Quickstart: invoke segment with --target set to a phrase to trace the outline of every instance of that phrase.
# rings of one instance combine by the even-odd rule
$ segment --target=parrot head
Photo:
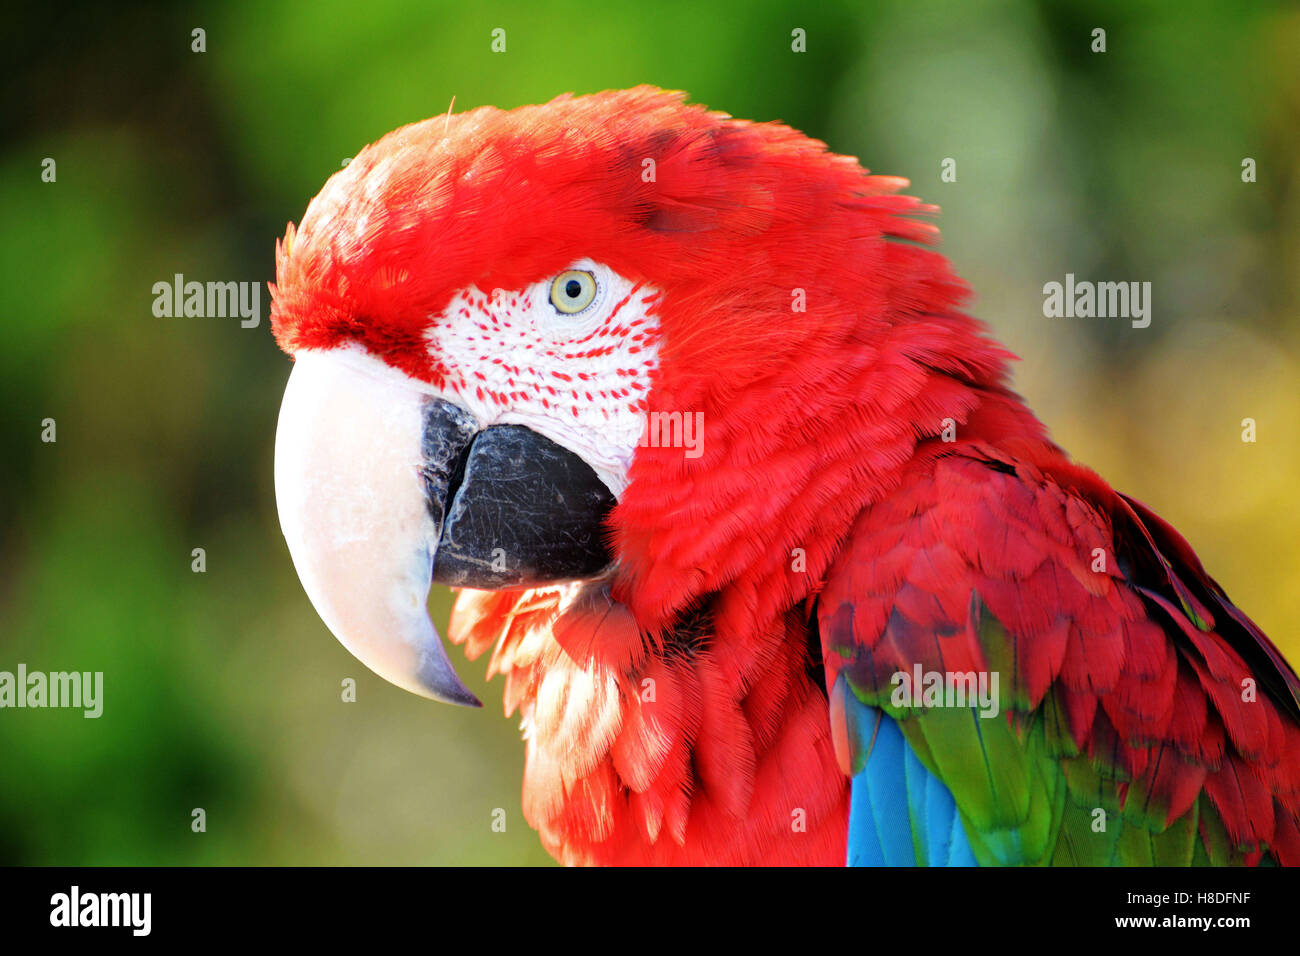
[[[605,577],[645,634],[659,633],[696,601],[749,571],[744,604],[756,615],[799,598],[829,559],[839,529],[926,432],[966,410],[936,391],[944,381],[997,381],[1003,357],[971,323],[944,323],[966,294],[941,257],[922,247],[937,231],[913,215],[934,209],[898,192],[906,180],[868,175],[856,162],[783,125],[741,121],[685,103],[681,95],[642,86],[506,111],[488,107],[402,127],[366,148],[332,177],[278,246],[271,322],[278,342],[294,359],[275,438],[275,489],[282,528],[304,589],[330,631],[369,668],[401,688],[447,702],[478,704],[452,668],[425,606],[431,581],[469,589],[528,589]],[[806,567],[791,573],[790,554],[806,546]]]

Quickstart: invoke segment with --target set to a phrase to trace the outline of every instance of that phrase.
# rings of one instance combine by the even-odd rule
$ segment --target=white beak
[[[446,702],[477,706],[481,704],[457,677],[426,608],[442,515],[431,513],[426,484],[431,480],[423,447],[428,402],[437,401],[385,369],[375,369],[377,361],[350,349],[299,352],[283,398],[275,446],[275,491],[282,530],[302,585],[320,617],[337,639],[377,675],[413,693]]]

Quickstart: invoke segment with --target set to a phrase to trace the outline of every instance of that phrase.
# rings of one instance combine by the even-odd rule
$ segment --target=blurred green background
[[[1062,445],[1181,528],[1221,584],[1298,661],[1300,530],[1295,484],[1300,465],[1300,12],[1285,4],[1165,3],[926,2],[550,4],[308,1],[194,5],[67,3],[7,10],[0,145],[0,454],[0,669],[103,670],[106,706],[99,721],[72,711],[0,710],[0,863],[547,863],[518,809],[523,747],[477,665],[452,655],[488,707],[479,713],[433,704],[389,687],[358,664],[325,631],[298,585],[278,528],[272,489],[273,432],[289,361],[274,346],[266,320],[245,330],[236,319],[154,318],[152,285],[179,273],[196,280],[272,280],[274,241],[341,162],[390,128],[448,110],[542,102],[558,94],[648,83],[687,90],[695,101],[752,119],[782,119],[880,171],[912,178],[912,191],[943,206],[944,249],[977,292],[974,309],[1020,357],[1016,383]],[[1155,318],[1145,331],[1115,319],[1044,319],[1042,286],[1070,272],[1081,278],[1152,281]],[[434,620],[445,626],[450,594],[434,591]],[[358,702],[341,702],[340,681],[356,678]],[[1258,443],[1241,442],[1244,417],[1258,421]],[[940,162],[957,159],[957,182],[940,182]],[[506,53],[490,52],[491,30],[506,29]],[[807,53],[791,52],[793,28],[807,30]],[[1107,52],[1090,52],[1093,28],[1106,29]],[[1242,158],[1256,160],[1258,182],[1242,183]],[[57,443],[40,441],[44,418],[57,420]],[[194,807],[206,809],[207,832],[190,831]],[[190,570],[195,547],[206,549],[207,573]],[[193,28],[206,30],[206,53],[191,52]],[[41,182],[44,158],[56,159],[57,182]],[[507,811],[505,833],[490,829],[496,807]]]

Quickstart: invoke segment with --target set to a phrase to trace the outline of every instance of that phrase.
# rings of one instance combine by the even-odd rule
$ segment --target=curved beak
[[[325,625],[348,650],[381,677],[413,693],[450,703],[481,706],[455,673],[426,608],[431,581],[476,588],[526,587],[592,576],[611,561],[603,540],[603,522],[615,499],[581,458],[519,425],[481,428],[471,414],[453,403],[422,391],[395,371],[355,349],[299,352],[286,389],[276,433],[275,488],[281,526],[302,585]]]

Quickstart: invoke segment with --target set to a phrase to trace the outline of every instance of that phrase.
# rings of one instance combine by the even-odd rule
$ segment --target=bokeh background
[[[298,586],[278,527],[271,484],[274,426],[288,367],[263,320],[154,318],[152,284],[178,273],[197,280],[272,280],[274,240],[346,158],[391,128],[448,110],[542,102],[558,94],[648,83],[689,91],[693,99],[747,118],[784,120],[879,171],[911,177],[914,192],[943,206],[944,249],[977,292],[973,308],[1021,358],[1016,383],[1064,447],[1180,527],[1218,580],[1294,660],[1300,660],[1300,528],[1296,484],[1300,455],[1300,11],[1270,2],[885,2],[425,3],[263,0],[194,5],[66,3],[8,8],[0,122],[0,669],[103,670],[106,708],[98,721],[71,711],[0,710],[0,864],[548,863],[518,811],[523,749],[479,663],[460,668],[489,706],[479,713],[433,704],[384,685],[327,634]],[[1153,282],[1153,324],[1141,331],[1120,320],[1044,318],[1042,286],[1070,272],[1081,278]],[[434,620],[445,626],[450,593],[434,590]],[[340,681],[356,678],[358,702],[342,703]],[[957,182],[940,182],[943,158],[957,159]],[[42,419],[57,420],[57,443],[40,441]],[[506,29],[506,53],[490,52],[491,30]],[[807,30],[807,53],[791,52],[793,28]],[[1258,442],[1240,440],[1245,417],[1258,421]],[[207,573],[191,572],[193,548],[206,549]],[[1257,183],[1241,182],[1243,158],[1257,161]],[[57,160],[57,182],[41,182],[43,158]],[[1090,52],[1095,27],[1107,30],[1107,52]],[[206,833],[190,831],[194,807],[207,811]],[[191,52],[193,28],[206,30],[206,53]],[[506,832],[491,831],[493,809],[506,810]]]

